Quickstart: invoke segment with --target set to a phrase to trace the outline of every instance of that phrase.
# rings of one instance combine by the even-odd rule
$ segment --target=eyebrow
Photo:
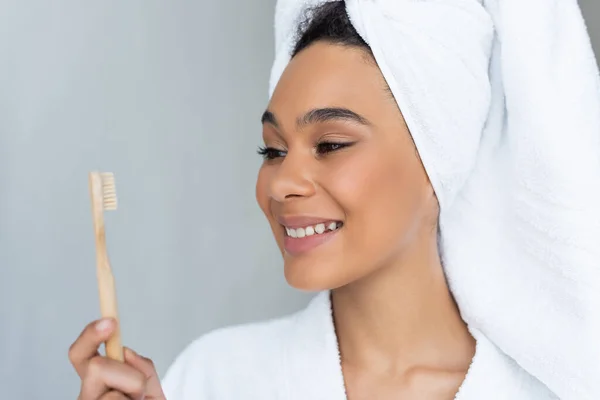
[[[319,108],[311,110],[306,113],[301,117],[296,120],[297,127],[301,128],[311,124],[321,123],[331,121],[341,120],[353,122],[363,125],[372,125],[366,118],[347,108],[333,107],[329,107],[327,108]],[[268,123],[276,127],[280,126],[274,114],[271,111],[267,110],[263,114],[261,120],[262,124]]]

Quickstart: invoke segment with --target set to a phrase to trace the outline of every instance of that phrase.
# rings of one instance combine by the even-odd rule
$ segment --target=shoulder
[[[243,388],[249,388],[256,393],[271,390],[282,367],[285,342],[289,337],[298,312],[290,315],[271,320],[222,328],[209,332],[190,343],[180,354],[168,370],[162,383],[166,397],[170,400],[244,398]]]

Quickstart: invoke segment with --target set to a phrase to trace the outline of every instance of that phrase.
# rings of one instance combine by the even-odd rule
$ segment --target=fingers
[[[115,391],[110,391],[101,397],[99,400],[131,400],[130,398],[123,394],[119,392]]]
[[[153,361],[136,353],[136,352],[129,348],[124,348],[125,362],[140,371],[145,375],[147,384],[146,389],[146,396],[153,399],[163,399],[164,395],[161,386],[159,377],[155,367]]]
[[[107,340],[114,331],[117,323],[112,319],[102,319],[91,323],[86,326],[80,335],[72,345],[69,350],[69,359],[80,377],[83,378],[86,373],[86,368],[89,360],[98,355],[98,349],[101,344]]]
[[[130,349],[125,349],[125,363],[101,357],[98,352],[99,346],[104,342],[116,331],[116,321],[112,319],[103,319],[87,325],[69,350],[69,358],[80,377],[82,382],[79,400],[140,400],[144,398],[165,399],[156,370],[152,361],[139,355]]]
[[[124,398],[128,399],[141,400],[146,395],[147,379],[144,373],[129,365],[103,357],[98,356],[92,358],[88,364],[86,373],[82,383],[80,398],[83,400],[88,400],[105,399],[105,396],[117,396],[117,394],[111,394],[112,391],[122,393],[123,397],[114,397],[117,399]]]
[[[153,361],[136,353],[136,352],[129,348],[125,347],[124,349],[125,361],[132,366],[138,370],[145,374],[148,379],[157,374],[154,366]]]

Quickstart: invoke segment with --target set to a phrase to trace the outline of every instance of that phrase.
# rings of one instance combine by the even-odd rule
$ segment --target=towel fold
[[[600,399],[600,75],[577,0],[346,0],[346,9],[354,27],[368,44],[404,116],[440,203],[440,249],[447,279],[466,323],[481,333],[563,400]],[[298,24],[307,9],[327,1],[279,0],[276,9],[276,56],[271,75],[270,94],[288,63]]]

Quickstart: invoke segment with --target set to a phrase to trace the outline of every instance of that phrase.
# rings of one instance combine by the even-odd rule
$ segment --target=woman
[[[491,19],[510,10],[510,2],[487,2],[485,10],[477,0],[429,1],[322,1],[304,14],[309,5],[298,1],[279,2],[277,12],[278,55],[274,65],[270,103],[262,117],[264,146],[258,152],[265,158],[257,180],[257,199],[283,255],[286,280],[295,288],[320,292],[306,309],[284,319],[218,330],[195,341],[177,358],[161,385],[151,362],[127,349],[125,363],[112,362],[98,355],[97,348],[116,328],[111,320],[91,323],[72,346],[69,357],[82,380],[80,400],[113,399],[378,399],[591,399],[597,396],[598,351],[589,346],[598,326],[588,312],[598,299],[590,294],[598,288],[598,272],[584,262],[574,275],[560,263],[545,265],[519,250],[519,240],[527,241],[523,251],[537,251],[535,237],[526,235],[528,225],[513,221],[530,202],[516,202],[524,192],[511,192],[512,180],[528,183],[531,171],[550,174],[544,155],[535,158],[536,168],[526,169],[517,155],[507,170],[506,121],[512,122],[505,109],[517,103],[507,93],[513,89],[499,51]],[[510,38],[510,27],[495,21],[506,54],[515,40],[527,42],[527,37]],[[563,341],[564,349],[558,347],[554,330],[567,334],[577,330],[580,340]],[[300,15],[306,15],[297,37],[289,33],[290,22]],[[600,120],[593,110],[579,131],[586,132]],[[524,280],[530,276],[552,289],[525,288]],[[592,160],[597,153],[586,153],[585,146],[574,163]],[[563,2],[555,11],[576,10],[576,3]],[[532,340],[530,330],[555,327]],[[586,206],[562,196],[565,206]],[[555,140],[546,133],[542,139],[551,148]],[[515,222],[521,236],[510,237]],[[597,82],[596,66],[588,82]],[[598,101],[596,85],[589,100]],[[548,224],[563,220],[550,214]],[[593,200],[598,193],[588,189],[586,193]],[[548,314],[542,306],[559,310]],[[580,52],[589,55],[589,43]],[[526,193],[540,194],[528,186]],[[567,255],[579,254],[560,248]],[[537,144],[528,135],[527,144]],[[584,368],[574,374],[574,365]]]

